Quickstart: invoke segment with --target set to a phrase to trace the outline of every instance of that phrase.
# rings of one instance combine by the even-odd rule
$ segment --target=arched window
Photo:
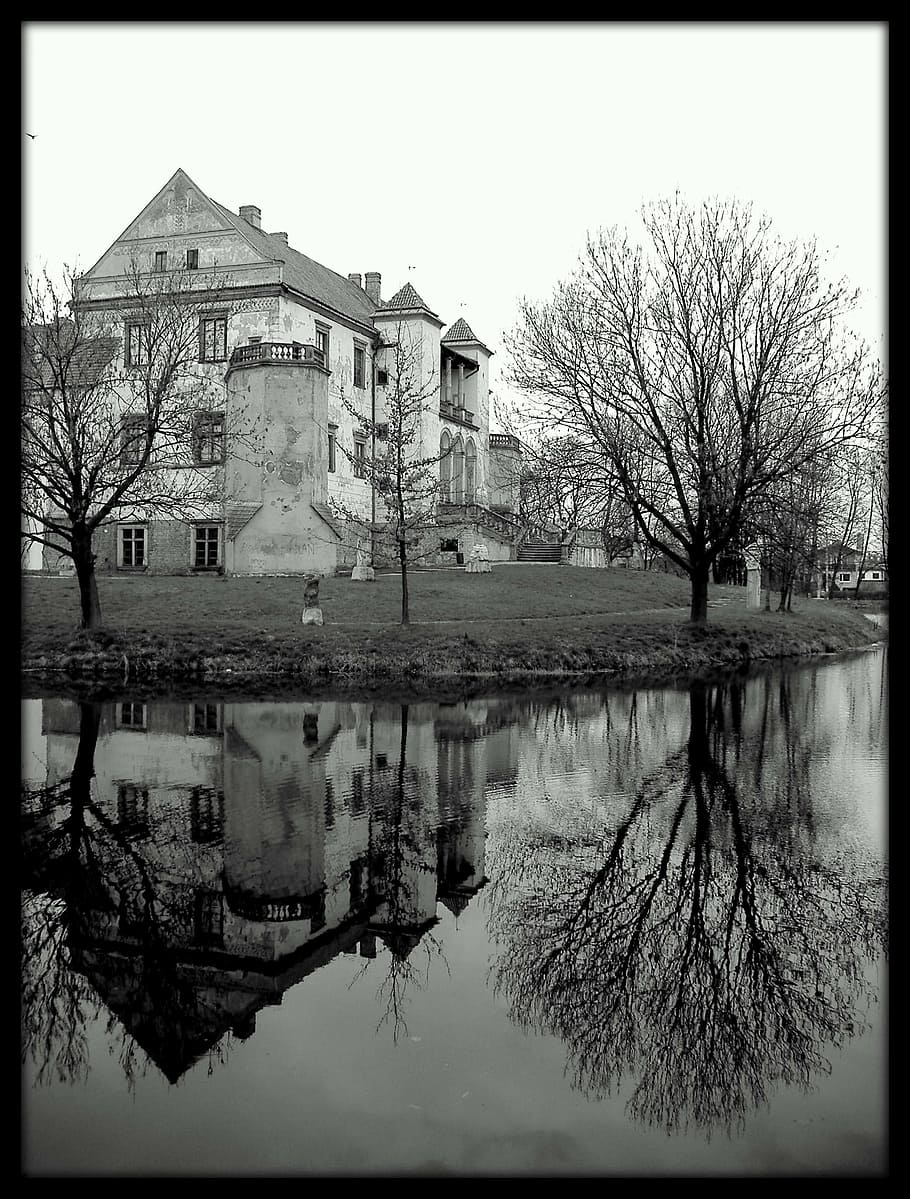
[[[442,503],[450,503],[452,459],[450,453],[451,439],[448,430],[443,430],[440,440],[440,498]]]
[[[453,503],[458,504],[464,503],[464,447],[460,433],[455,441],[451,457],[452,463],[452,481]]]
[[[465,452],[464,489],[466,503],[473,503],[475,499],[476,479],[476,449],[472,439],[468,439]]]

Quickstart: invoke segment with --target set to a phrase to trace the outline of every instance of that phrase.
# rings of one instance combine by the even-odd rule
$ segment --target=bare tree
[[[423,371],[423,344],[419,334],[400,322],[393,341],[381,342],[376,352],[388,379],[379,420],[361,411],[343,395],[342,401],[367,435],[366,452],[360,458],[343,449],[362,478],[368,479],[385,513],[375,530],[392,538],[401,574],[401,624],[410,623],[408,580],[408,566],[431,551],[427,535],[437,528],[437,506],[440,496],[439,464],[449,452],[425,453],[425,415],[433,412],[438,394],[438,375]],[[351,523],[365,525],[364,516],[350,505],[336,499],[335,510]]]
[[[737,537],[753,503],[779,481],[863,437],[870,414],[884,392],[879,370],[866,349],[842,330],[842,320],[855,298],[844,283],[824,284],[816,245],[784,242],[773,234],[769,220],[734,202],[710,202],[692,210],[678,200],[659,203],[642,213],[651,248],[645,252],[615,230],[590,238],[578,271],[544,304],[522,301],[520,322],[510,341],[514,381],[529,397],[529,415],[585,442],[611,466],[643,537],[691,579],[691,620],[705,623],[710,566]]]
[[[101,617],[95,569],[94,536],[102,526],[139,510],[148,517],[191,519],[222,497],[223,473],[218,466],[226,437],[222,382],[208,379],[201,366],[201,323],[225,285],[204,277],[145,273],[133,262],[113,306],[91,307],[81,301],[78,280],[68,271],[63,289],[47,275],[27,275],[22,310],[22,514],[32,540],[72,560],[79,586],[82,628],[98,627]]]

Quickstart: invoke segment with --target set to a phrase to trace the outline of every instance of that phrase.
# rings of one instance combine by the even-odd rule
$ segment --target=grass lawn
[[[496,618],[501,620],[636,611],[644,606],[657,609],[684,606],[690,602],[687,581],[665,574],[648,574],[624,570],[601,571],[567,566],[514,564],[495,568],[489,574],[468,574],[461,570],[420,571],[408,574],[411,622],[460,621]],[[261,578],[205,576],[201,577],[102,577],[97,580],[104,628],[171,633],[180,628],[198,630],[202,619],[209,634],[230,634],[249,629],[273,633],[299,631],[304,586],[298,577]],[[349,577],[331,577],[320,580],[320,601],[327,625],[400,624],[401,585],[398,573],[379,574],[373,583],[354,582]],[[22,602],[25,627],[46,631],[73,631],[79,624],[78,586],[73,578],[25,577]],[[714,588],[715,593],[744,594],[743,588]]]
[[[99,578],[103,628],[88,634],[79,631],[78,589],[73,579],[24,577],[22,599],[22,662],[28,671],[55,670],[71,676],[106,677],[128,671],[133,679],[293,677],[301,681],[393,679],[414,682],[438,677],[489,674],[514,679],[541,673],[675,674],[765,658],[845,649],[872,641],[879,635],[872,624],[854,611],[824,601],[796,600],[793,614],[746,611],[745,588],[710,586],[708,625],[699,629],[688,622],[689,586],[684,579],[645,572],[518,564],[475,575],[456,570],[420,571],[410,576],[412,626],[400,626],[400,577],[383,573],[371,584],[340,577],[320,580],[325,626],[301,626],[302,584],[298,578]]]

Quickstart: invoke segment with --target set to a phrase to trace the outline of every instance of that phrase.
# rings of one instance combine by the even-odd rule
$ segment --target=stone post
[[[304,605],[301,620],[303,624],[309,624],[324,625],[323,614],[318,600],[319,575],[305,575]]]
[[[351,577],[353,581],[374,581],[375,577],[375,572],[373,567],[368,563],[366,554],[362,546],[358,546],[356,556],[356,563],[352,571]]]
[[[758,610],[761,606],[761,576],[760,547],[754,543],[745,548],[744,552],[747,571],[747,588],[746,603],[747,609]]]

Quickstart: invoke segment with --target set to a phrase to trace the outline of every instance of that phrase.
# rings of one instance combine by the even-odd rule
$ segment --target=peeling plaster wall
[[[227,501],[261,502],[261,506],[228,546],[226,569],[234,574],[299,573],[333,574],[336,562],[336,536],[312,507],[312,502],[327,502],[327,444],[322,432],[326,422],[328,376],[324,370],[311,363],[266,363],[233,368],[228,377],[229,421],[244,419],[252,433],[250,454],[230,456],[227,471]]]
[[[327,496],[329,500],[338,500],[369,519],[371,509],[369,484],[365,481],[355,478],[352,463],[345,452],[353,454],[354,432],[361,424],[344,405],[342,395],[350,401],[368,418],[371,411],[372,346],[366,334],[357,332],[341,322],[315,312],[288,298],[282,296],[274,340],[315,344],[317,325],[329,328],[329,371],[326,412],[319,429],[326,451]],[[364,347],[365,353],[365,388],[353,388],[353,359],[355,343]],[[331,474],[327,471],[328,423],[337,425],[336,469]],[[377,388],[377,407],[380,393]]]

